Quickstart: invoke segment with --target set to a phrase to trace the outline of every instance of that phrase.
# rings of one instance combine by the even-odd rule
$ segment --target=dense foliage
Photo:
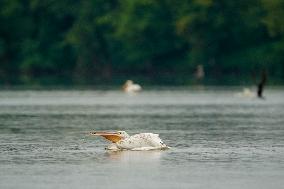
[[[67,84],[118,83],[130,78],[150,83],[171,84],[176,83],[183,84],[195,82],[194,75],[197,65],[203,65],[205,72],[205,78],[202,82],[219,84],[240,83],[248,83],[253,81],[253,76],[257,76],[262,69],[267,71],[270,83],[284,83],[284,0],[240,0],[236,1],[220,0],[84,0],[0,0],[0,84],[6,85],[19,84]]]

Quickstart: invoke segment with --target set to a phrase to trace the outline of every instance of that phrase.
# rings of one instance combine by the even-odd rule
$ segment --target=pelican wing
[[[122,149],[146,150],[146,149],[150,150],[151,149],[160,149],[164,147],[165,146],[159,137],[159,135],[158,134],[148,133],[141,133],[132,136],[117,143],[118,147]]]

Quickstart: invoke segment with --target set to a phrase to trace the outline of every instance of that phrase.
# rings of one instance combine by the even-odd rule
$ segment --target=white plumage
[[[247,98],[251,98],[256,97],[256,94],[252,92],[249,88],[244,88],[242,92],[235,94],[239,97]]]
[[[124,87],[122,87],[125,92],[130,93],[137,92],[142,90],[142,88],[139,84],[135,84],[132,80],[127,80],[123,86]]]
[[[115,132],[91,132],[90,134],[92,135],[101,136],[109,140],[113,143],[106,148],[108,150],[159,150],[168,149],[169,147],[163,143],[158,134],[148,133],[144,133],[136,134],[132,136],[130,136],[124,131],[119,131]]]

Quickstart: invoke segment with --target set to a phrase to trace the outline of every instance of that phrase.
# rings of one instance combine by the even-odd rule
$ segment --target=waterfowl
[[[169,147],[165,144],[163,142],[160,138],[158,134],[150,133],[143,133],[137,134],[130,136],[124,131],[117,131],[113,132],[99,131],[100,132],[95,131],[94,132],[90,132],[90,135],[97,136],[101,136],[108,140],[112,142],[106,149],[109,150],[116,150],[114,151],[121,150],[160,150],[169,149]]]

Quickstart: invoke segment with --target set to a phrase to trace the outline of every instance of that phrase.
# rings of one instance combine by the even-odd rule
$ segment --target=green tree
[[[83,83],[91,83],[97,78],[104,77],[102,78],[108,79],[112,77],[112,68],[111,37],[111,33],[113,29],[112,24],[113,15],[112,10],[116,8],[116,0],[111,1],[97,0],[95,1],[83,1],[78,5],[78,9],[75,15],[75,21],[73,25],[69,31],[66,37],[66,42],[71,46],[75,53],[76,59],[76,66],[74,72],[75,76],[77,80]]]

